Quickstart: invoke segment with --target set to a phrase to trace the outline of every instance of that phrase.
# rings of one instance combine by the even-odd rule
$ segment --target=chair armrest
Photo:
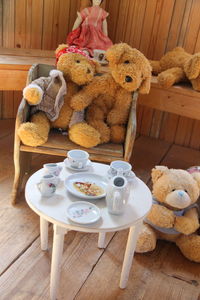
[[[124,160],[126,161],[130,161],[131,156],[135,139],[136,133],[136,108],[138,96],[138,92],[134,92],[132,96],[132,103],[129,115],[129,118],[127,128],[125,141],[124,148]]]
[[[29,117],[30,107],[29,105],[24,98],[23,98],[18,108],[17,114],[16,116],[16,120],[15,129],[17,130],[19,128],[20,124],[21,124],[27,121]]]

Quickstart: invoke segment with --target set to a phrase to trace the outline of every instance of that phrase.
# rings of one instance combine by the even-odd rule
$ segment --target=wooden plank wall
[[[104,8],[109,12],[108,23],[109,35],[114,43],[122,41],[130,44],[130,45],[139,49],[150,59],[158,59],[167,51],[178,45],[183,47],[191,53],[200,51],[200,20],[199,16],[200,6],[200,0],[107,0],[103,2]],[[76,15],[76,11],[82,6],[87,4],[89,0],[0,0],[0,45],[6,47],[38,48],[41,49],[55,49],[59,43],[65,42],[67,34],[72,28]],[[165,113],[141,106],[138,109],[138,132],[144,135],[159,138],[182,145],[200,149],[200,141],[199,137],[200,127],[200,122],[173,114]],[[5,92],[0,94],[0,118],[11,118],[15,116],[17,107],[21,97],[21,93],[15,92]]]

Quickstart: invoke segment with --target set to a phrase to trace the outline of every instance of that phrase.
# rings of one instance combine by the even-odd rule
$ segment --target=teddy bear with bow
[[[156,246],[157,239],[162,239],[175,242],[185,257],[192,261],[200,263],[200,235],[197,233],[200,226],[199,221],[199,208],[197,204],[197,201],[200,195],[200,172],[194,172],[190,174],[188,171],[179,169],[169,169],[164,166],[157,166],[152,171],[152,176],[153,188],[152,192],[153,196],[153,204],[149,214],[147,215],[138,239],[136,248],[136,252],[142,253],[154,250]]]
[[[111,46],[106,52],[106,58],[109,63],[109,72],[105,73],[100,76],[94,77],[92,81],[79,92],[71,98],[71,107],[76,111],[80,111],[87,107],[86,117],[87,123],[97,130],[100,134],[100,143],[106,143],[110,141],[116,143],[122,143],[125,138],[126,124],[128,119],[132,98],[132,92],[137,91],[140,93],[145,94],[149,93],[151,80],[151,67],[149,62],[143,54],[139,50],[132,48],[125,43],[121,43]],[[70,139],[78,139],[79,132],[72,126],[70,133]],[[78,144],[82,145],[80,140]]]
[[[29,84],[23,91],[23,95],[24,97],[31,107],[30,112],[31,118],[26,122],[21,124],[18,130],[18,134],[21,140],[25,145],[34,146],[39,146],[45,143],[48,139],[49,132],[51,128],[57,128],[70,131],[70,126],[76,129],[81,137],[83,142],[82,143],[84,147],[92,147],[97,145],[100,141],[100,135],[98,131],[85,122],[83,112],[78,113],[74,112],[70,105],[71,97],[79,91],[80,87],[90,82],[93,78],[99,66],[99,64],[92,60],[82,51],[74,47],[69,47],[63,43],[56,49],[57,69],[51,71],[48,77],[40,77]],[[76,138],[72,141],[76,143]]]

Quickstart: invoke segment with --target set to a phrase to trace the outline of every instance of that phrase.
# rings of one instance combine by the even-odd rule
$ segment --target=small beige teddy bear
[[[175,242],[185,257],[192,261],[200,262],[200,237],[196,232],[200,228],[197,201],[200,194],[200,173],[193,173],[191,174],[187,171],[179,169],[169,169],[164,166],[157,166],[152,171],[153,190],[152,193],[154,198],[152,208],[145,221],[137,242],[136,251],[142,253],[154,250],[156,246],[157,239],[162,239]]]

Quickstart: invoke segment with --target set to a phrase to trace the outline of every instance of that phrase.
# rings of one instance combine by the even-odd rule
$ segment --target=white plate
[[[68,206],[67,210],[67,214],[68,218],[74,222],[81,224],[88,224],[96,222],[100,217],[101,216],[100,211],[100,209],[95,205],[91,203],[83,201],[78,201]]]
[[[65,166],[69,169],[77,172],[81,172],[86,171],[90,168],[91,164],[91,161],[88,159],[86,166],[83,168],[75,168],[70,165],[68,158],[67,157],[64,161]]]
[[[106,189],[108,182],[108,180],[102,176],[94,173],[75,173],[77,174],[70,175],[65,181],[65,186],[68,191],[74,195],[80,198],[87,199],[98,199],[104,197],[106,194]],[[96,196],[92,196],[86,195],[78,191],[74,186],[75,181],[76,182],[86,182],[93,183],[101,187],[104,191],[104,193],[100,195]]]

